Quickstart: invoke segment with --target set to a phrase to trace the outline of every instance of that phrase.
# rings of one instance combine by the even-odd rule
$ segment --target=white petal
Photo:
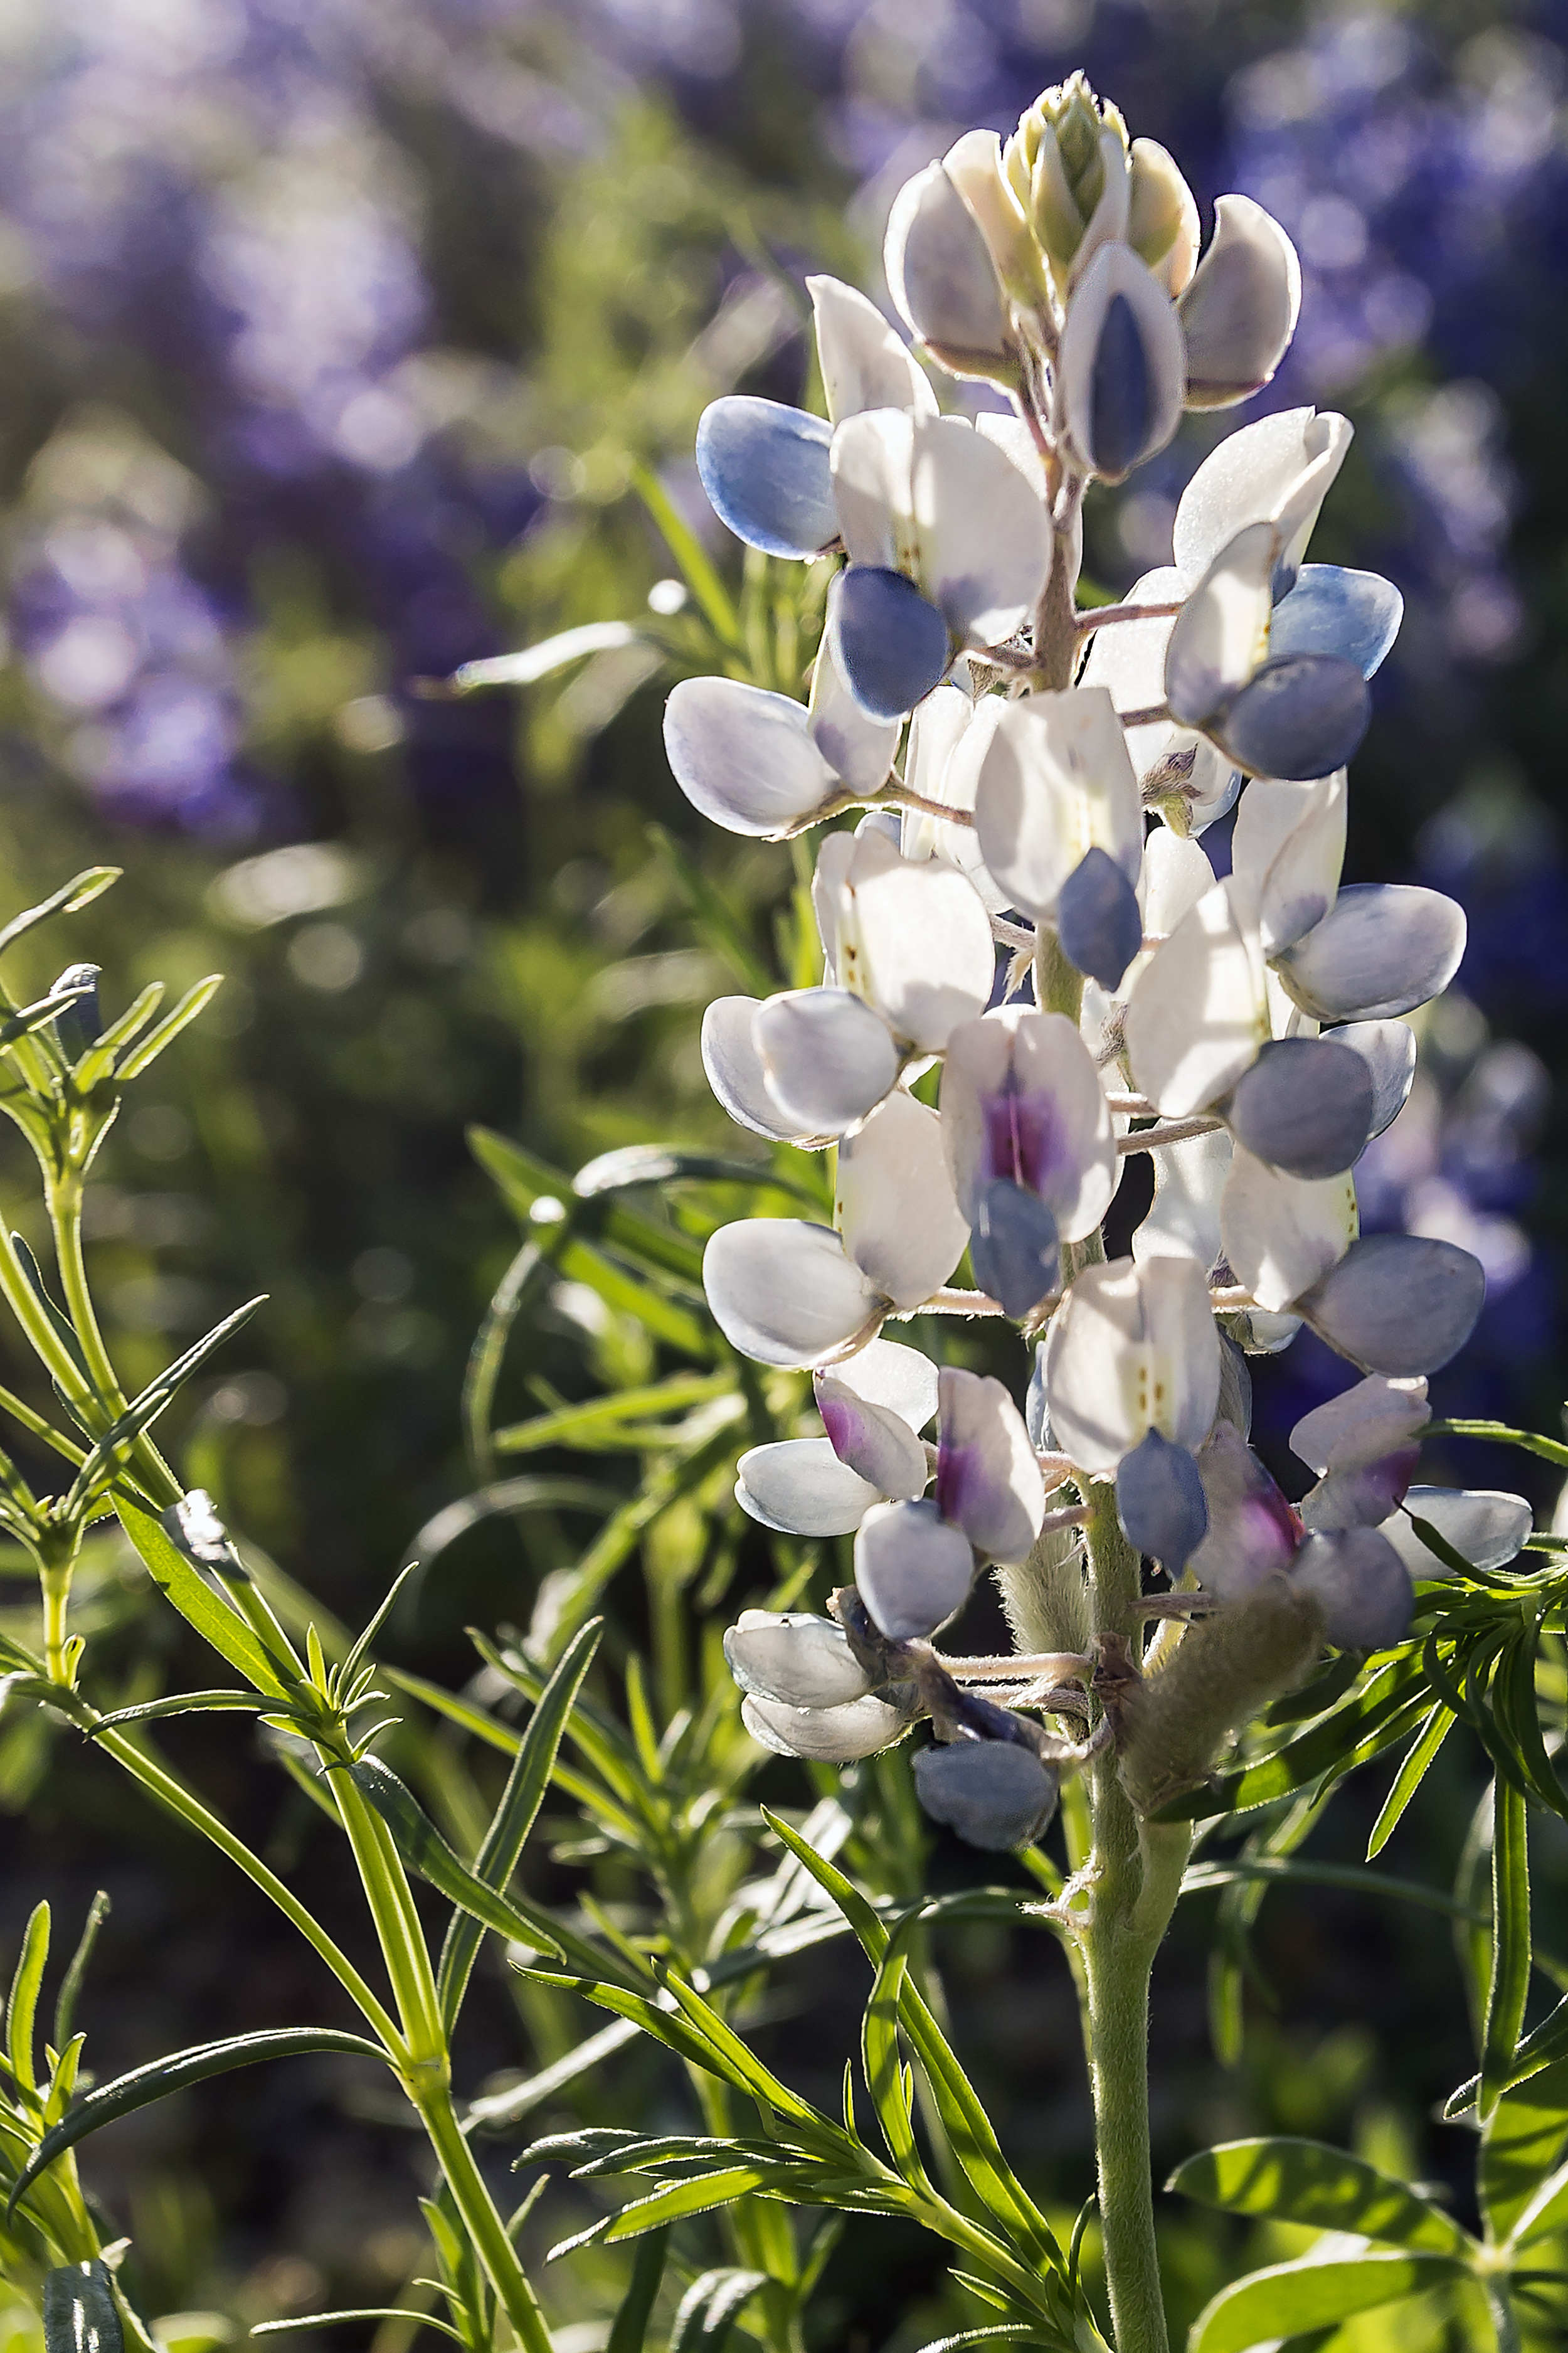
[[[913,1499],[923,1494],[930,1474],[925,1447],[907,1423],[889,1409],[868,1402],[830,1374],[818,1373],[815,1385],[816,1400],[835,1454],[876,1489],[878,1496]]]
[[[831,475],[841,534],[851,562],[893,569],[912,568],[911,481],[915,418],[909,410],[883,408],[856,413],[836,427],[830,451]]]
[[[1193,194],[1168,152],[1151,138],[1134,139],[1130,151],[1130,212],[1126,238],[1154,270],[1163,286],[1173,297],[1182,294],[1193,275],[1201,239],[1200,217]]]
[[[1327,916],[1279,959],[1278,971],[1291,997],[1305,1011],[1326,1021],[1393,1018],[1438,996],[1453,978],[1463,957],[1468,930],[1463,910],[1445,894],[1413,885],[1359,885],[1343,888]]]
[[[809,731],[814,743],[852,796],[870,796],[880,790],[890,774],[900,734],[899,723],[875,720],[866,713],[852,695],[834,653],[835,633],[830,624],[841,576],[837,575],[829,585],[826,618],[814,667],[809,708]]]
[[[682,680],[672,691],[665,709],[664,741],[671,770],[686,797],[700,812],[732,833],[775,839],[830,808],[839,797],[838,777],[811,736],[807,709],[786,697],[721,677]]]
[[[749,1694],[742,1702],[742,1717],[745,1729],[759,1745],[779,1755],[827,1763],[850,1763],[872,1755],[892,1744],[906,1728],[910,1717],[870,1694],[845,1704],[825,1708],[795,1707]]]
[[[1221,1255],[1220,1201],[1230,1167],[1233,1149],[1230,1136],[1222,1128],[1161,1149],[1153,1155],[1155,1189],[1152,1206],[1132,1236],[1131,1253],[1140,1264],[1157,1257],[1184,1256],[1194,1259],[1205,1271],[1213,1268]]]
[[[1342,769],[1310,784],[1254,779],[1243,792],[1233,835],[1233,867],[1239,898],[1258,927],[1265,954],[1273,956],[1289,948],[1323,917],[1334,904],[1344,852],[1347,800],[1346,772]]]
[[[906,406],[919,414],[936,414],[936,396],[921,367],[873,303],[857,290],[828,275],[813,275],[805,280],[813,306],[819,363],[829,418],[835,426],[847,417],[868,409]]]
[[[1210,246],[1177,307],[1186,339],[1187,405],[1195,408],[1228,406],[1258,390],[1271,378],[1295,332],[1301,299],[1300,268],[1293,245],[1280,225],[1249,197],[1226,194],[1215,201],[1215,228]]]
[[[716,1099],[736,1124],[770,1139],[793,1142],[811,1148],[829,1142],[830,1134],[800,1128],[782,1113],[766,1087],[763,1064],[752,1040],[752,1022],[761,1001],[748,996],[731,996],[714,1000],[705,1010],[701,1029],[701,1053],[704,1069]]]
[[[996,968],[989,915],[966,877],[945,865],[908,861],[886,839],[868,834],[857,840],[837,896],[834,962],[839,985],[853,989],[881,1013],[897,1035],[925,1052],[942,1050],[953,1026],[982,1012],[990,997]]]
[[[1221,1203],[1221,1229],[1226,1259],[1237,1278],[1266,1311],[1284,1311],[1342,1257],[1358,1231],[1354,1186],[1349,1174],[1321,1180],[1293,1178],[1237,1146]]]
[[[827,1438],[778,1441],[747,1451],[737,1462],[736,1500],[751,1517],[768,1527],[805,1536],[820,1537],[853,1533],[870,1506],[882,1499],[883,1491],[839,1459]],[[824,1704],[799,1696],[799,1704]]]
[[[1531,1506],[1522,1497],[1501,1491],[1465,1491],[1415,1485],[1407,1492],[1405,1507],[1382,1525],[1380,1533],[1393,1545],[1413,1577],[1441,1578],[1449,1573],[1439,1558],[1428,1549],[1411,1524],[1413,1516],[1425,1520],[1472,1567],[1485,1571],[1503,1567],[1516,1556],[1533,1525]]]
[[[1310,470],[1316,501],[1300,534],[1300,544],[1286,544],[1283,560],[1296,565],[1317,511],[1347,451],[1353,429],[1343,417],[1304,407],[1281,411],[1242,427],[1224,439],[1197,470],[1180,500],[1173,532],[1174,562],[1186,584],[1194,584],[1227,541],[1246,524],[1273,519],[1289,501],[1293,514],[1300,502],[1300,484]],[[1311,471],[1327,457],[1329,471]]]
[[[929,798],[939,797],[950,757],[970,725],[975,708],[969,695],[958,687],[941,684],[920,703],[910,721],[904,770],[904,783],[911,792]]]
[[[949,1280],[968,1242],[968,1229],[952,1194],[937,1113],[896,1089],[838,1150],[836,1219],[848,1256],[878,1291],[898,1309],[917,1306]]]
[[[1168,444],[1181,419],[1185,376],[1185,357],[1181,329],[1168,295],[1154,275],[1127,245],[1112,241],[1093,253],[1071,293],[1058,360],[1058,412],[1068,440],[1084,467],[1092,469],[1096,462],[1096,361],[1111,303],[1121,301],[1129,304],[1136,325],[1147,384],[1147,417],[1136,452],[1105,478],[1121,480],[1131,464],[1141,463]]]
[[[934,774],[936,760],[921,752],[921,780],[909,776],[910,787],[957,810],[973,811],[981,765],[999,715],[1006,706],[1002,697],[987,694],[973,704],[965,694],[966,723],[951,744],[940,771]],[[949,823],[917,812],[905,815],[904,854],[915,858],[938,857],[967,875],[990,913],[1004,913],[1013,902],[985,866],[974,824]],[[959,690],[943,687],[933,691],[917,710],[911,723],[911,744],[917,748],[932,740],[918,733],[925,710]]]
[[[1041,922],[1051,920],[1060,890],[1091,847],[1102,849],[1136,881],[1142,855],[1143,820],[1137,782],[1110,695],[1104,689],[1079,689],[1043,693],[1002,705],[980,765],[975,806],[978,839],[987,868],[1021,910]]]
[[[868,1691],[868,1678],[855,1660],[843,1628],[831,1620],[807,1612],[775,1613],[754,1609],[744,1610],[724,1637],[724,1654],[732,1675],[744,1693],[796,1706],[823,1707],[852,1702]]]
[[[912,507],[918,543],[916,579],[961,641],[980,646],[1005,642],[1032,613],[1046,586],[1054,544],[1047,511],[1002,448],[959,419],[933,418],[916,424],[912,473]]]
[[[981,229],[999,279],[1012,299],[1026,308],[1046,310],[1049,298],[1039,251],[1016,197],[1003,171],[1000,139],[995,132],[977,129],[965,133],[942,157],[942,167],[962,195]]]
[[[897,1079],[900,1056],[882,1017],[849,991],[833,987],[785,992],[764,1001],[752,1018],[752,1042],[762,1061],[767,1090],[784,1119],[807,1131],[843,1134],[881,1100]]]
[[[1014,466],[1031,485],[1043,506],[1049,505],[1049,491],[1044,459],[1026,422],[1016,415],[987,411],[974,418],[974,431],[1004,451]]]
[[[1173,1442],[1195,1450],[1212,1425],[1218,1400],[1221,1358],[1204,1271],[1194,1260],[1173,1257],[1137,1265],[1130,1258],[1087,1269],[1077,1277],[1050,1326],[1044,1366],[1051,1427],[1058,1444],[1087,1473],[1107,1476],[1152,1427]]]
[[[949,1037],[940,1102],[943,1137],[959,1203],[973,1225],[982,1186],[1001,1176],[1035,1192],[1051,1211],[1063,1242],[1079,1241],[1098,1226],[1115,1191],[1120,1173],[1111,1121],[1098,1071],[1077,1028],[1063,1016],[1011,1008],[961,1026]],[[1007,1128],[1007,1149],[998,1157],[992,1129]]]
[[[1222,881],[1207,892],[1153,955],[1137,979],[1128,1007],[1125,1028],[1127,1050],[1137,1086],[1167,1115],[1185,1117],[1219,1098],[1250,1065],[1269,1031],[1262,965],[1256,941],[1248,938],[1237,915],[1232,891]]]
[[[1151,834],[1143,846],[1142,902],[1146,932],[1159,935],[1171,934],[1184,918],[1215,886],[1214,868],[1199,845],[1163,827]]]
[[[761,1362],[792,1367],[805,1367],[828,1358],[881,1314],[887,1303],[830,1229],[795,1219],[752,1219],[726,1225],[711,1235],[704,1252],[703,1282],[710,1309],[723,1334],[741,1353]]]
[[[957,1525],[982,1557],[1008,1566],[1026,1560],[1040,1530],[1046,1495],[1041,1472],[1022,1416],[1002,1382],[948,1366],[941,1374],[941,1423],[935,1501],[944,1518]]]
[[[879,1338],[834,1368],[834,1378],[860,1398],[895,1413],[915,1431],[922,1430],[937,1413],[939,1368],[919,1347]]]
[[[1431,1418],[1425,1377],[1394,1380],[1376,1376],[1367,1377],[1301,1418],[1289,1433],[1290,1449],[1317,1473],[1356,1468],[1417,1439]]]
[[[1221,549],[1190,595],[1173,626],[1167,648],[1164,678],[1166,699],[1173,716],[1195,727],[1207,723],[1250,679],[1266,656],[1272,604],[1270,583],[1279,544],[1272,523],[1255,523],[1244,527]]]
[[[945,367],[957,374],[1013,374],[1007,311],[984,236],[954,184],[940,164],[933,164],[905,185],[893,200],[884,244],[884,266],[892,298],[904,320]]]

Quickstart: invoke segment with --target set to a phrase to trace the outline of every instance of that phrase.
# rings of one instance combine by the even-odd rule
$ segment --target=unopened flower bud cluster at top
[[[697,461],[711,505],[740,539],[778,559],[837,558],[806,703],[725,677],[685,680],[668,698],[664,735],[674,776],[697,808],[733,833],[782,839],[865,810],[820,836],[812,892],[825,963],[821,986],[711,1004],[701,1045],[714,1094],[746,1130],[836,1157],[834,1227],[760,1218],[720,1229],[705,1254],[708,1302],[731,1343],[762,1365],[812,1369],[824,1435],[758,1448],[741,1461],[738,1499],[758,1521],[809,1538],[854,1534],[855,1580],[828,1618],[746,1612],[727,1642],[753,1736],[782,1752],[840,1763],[875,1753],[925,1715],[938,1736],[915,1760],[926,1808],[982,1846],[1019,1844],[1048,1820],[1059,1783],[1094,1747],[1047,1725],[1092,1718],[1093,1651],[966,1663],[931,1649],[987,1563],[1026,1580],[1112,1502],[1124,1537],[1211,1618],[1155,1645],[1145,1683],[1261,1596],[1289,1619],[1295,1651],[1379,1649],[1404,1635],[1416,1577],[1442,1574],[1406,1508],[1433,1374],[1468,1337],[1485,1291],[1477,1260],[1433,1237],[1358,1234],[1353,1164],[1405,1103],[1416,1061],[1408,1015],[1448,986],[1465,948],[1461,910],[1430,889],[1342,884],[1348,776],[1403,602],[1380,576],[1305,561],[1310,536],[1352,439],[1342,417],[1294,408],[1239,427],[1205,459],[1179,503],[1172,564],[1142,577],[1120,607],[1078,611],[1082,497],[1090,481],[1118,483],[1172,440],[1185,410],[1231,407],[1268,385],[1296,328],[1300,271],[1285,231],[1248,197],[1221,196],[1205,250],[1196,206],[1175,164],[1076,77],[1040,97],[1008,140],[976,130],[899,192],[887,229],[886,275],[912,349],[863,295],[829,277],[809,280],[827,417],[746,396],[716,401],[699,426]],[[1291,1436],[1319,1483],[1293,1508],[1250,1450],[1248,1354],[1285,1349],[1306,1324],[1363,1376]],[[884,1327],[921,1310],[1008,1317],[1037,1353],[1025,1408],[997,1381],[935,1364]],[[1426,1492],[1418,1511],[1479,1567],[1510,1557],[1530,1525],[1519,1498]],[[1100,1229],[1131,1152],[1152,1154],[1154,1198],[1125,1258],[1104,1263]],[[991,384],[1012,414],[942,415],[934,385],[943,375]],[[1216,881],[1200,836],[1238,799],[1231,873]],[[936,1108],[910,1090],[940,1061]]]

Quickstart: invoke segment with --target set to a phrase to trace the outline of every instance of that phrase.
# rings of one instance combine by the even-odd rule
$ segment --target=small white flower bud
[[[869,1679],[854,1656],[842,1626],[809,1612],[775,1613],[748,1609],[724,1635],[724,1655],[735,1680],[745,1694],[798,1708],[822,1709],[837,1706],[863,1697],[871,1688]]]

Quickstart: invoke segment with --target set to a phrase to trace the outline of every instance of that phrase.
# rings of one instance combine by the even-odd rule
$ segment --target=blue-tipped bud
[[[941,1517],[934,1502],[901,1501],[873,1507],[863,1520],[855,1543],[855,1584],[878,1630],[892,1641],[929,1637],[963,1605],[975,1573],[975,1556],[966,1535]]]
[[[1090,431],[1097,471],[1113,479],[1123,478],[1142,457],[1147,441],[1153,402],[1149,367],[1136,316],[1125,294],[1112,295],[1101,325],[1090,376]]]
[[[996,1178],[981,1188],[970,1245],[972,1263],[979,1285],[999,1301],[1008,1316],[1020,1320],[1047,1293],[1057,1289],[1061,1275],[1057,1222],[1038,1196],[1006,1178]]]
[[[1226,1118],[1236,1138],[1254,1155],[1303,1180],[1328,1178],[1352,1167],[1373,1131],[1374,1087],[1369,1065],[1352,1049],[1328,1039],[1296,1038],[1266,1044],[1234,1090]]]
[[[1436,1238],[1403,1234],[1380,1234],[1359,1239],[1341,1260],[1294,1303],[1296,1309],[1329,1345],[1367,1372],[1397,1378],[1430,1374],[1448,1362],[1471,1334],[1484,1302],[1486,1281],[1481,1264],[1471,1253]]]
[[[1287,781],[1312,781],[1347,765],[1364,737],[1372,711],[1368,685],[1353,663],[1323,652],[1277,656],[1265,662],[1207,730],[1237,765],[1252,774]]]
[[[1208,1510],[1203,1482],[1196,1461],[1188,1451],[1165,1440],[1158,1430],[1151,1429],[1137,1447],[1122,1458],[1116,1479],[1118,1515],[1123,1534],[1138,1551],[1157,1560],[1173,1578],[1178,1577],[1208,1532]]]
[[[837,538],[838,525],[828,463],[832,429],[827,422],[799,409],[759,398],[735,396],[714,402],[703,412],[696,436],[696,462],[704,491],[720,519],[743,542],[767,554],[784,558],[811,559]]]
[[[1332,1041],[1357,1052],[1366,1063],[1373,1082],[1373,1102],[1370,1136],[1374,1138],[1385,1131],[1408,1098],[1415,1080],[1417,1054],[1415,1034],[1406,1022],[1397,1019],[1351,1021],[1327,1034]]]
[[[1057,927],[1062,950],[1077,969],[1093,978],[1107,991],[1115,991],[1142,943],[1142,918],[1135,890],[1121,867],[1104,849],[1095,847],[1087,851],[1060,891],[1057,912]]]
[[[881,566],[853,565],[841,575],[832,622],[835,657],[858,704],[873,718],[893,721],[910,712],[943,677],[953,657],[946,620],[905,575]]]
[[[1331,1533],[1308,1533],[1289,1575],[1293,1589],[1310,1594],[1324,1611],[1326,1638],[1338,1648],[1363,1651],[1379,1650],[1404,1639],[1415,1603],[1410,1576],[1394,1547],[1374,1528],[1360,1527]]]
[[[1303,565],[1292,587],[1273,609],[1268,645],[1273,657],[1310,653],[1332,655],[1353,664],[1366,680],[1375,673],[1394,642],[1403,618],[1404,599],[1395,586],[1377,574],[1331,565]]]
[[[50,996],[75,989],[79,995],[56,1017],[53,1027],[61,1050],[72,1065],[99,1039],[103,1025],[97,985],[102,969],[97,965],[83,963],[67,967],[51,985]]]
[[[1044,1832],[1055,1812],[1059,1796],[1059,1776],[1029,1748],[1008,1740],[966,1740],[921,1750],[913,1759],[916,1791],[924,1811],[973,1846],[992,1852],[1008,1851],[1034,1841]]]

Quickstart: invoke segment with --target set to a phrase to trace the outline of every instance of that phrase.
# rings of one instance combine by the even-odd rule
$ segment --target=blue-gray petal
[[[1173,1578],[1178,1577],[1207,1533],[1209,1511],[1197,1463],[1187,1449],[1168,1441],[1157,1430],[1151,1430],[1139,1445],[1121,1460],[1116,1481],[1118,1515],[1123,1534],[1138,1551],[1157,1560]]]
[[[738,538],[771,555],[809,560],[838,537],[838,525],[828,464],[832,428],[826,420],[792,406],[755,397],[733,396],[715,401],[703,412],[696,434],[696,461],[703,488],[717,515]]]
[[[1006,1851],[1027,1844],[1041,1835],[1054,1815],[1059,1794],[1059,1777],[1027,1746],[1000,1740],[965,1740],[920,1750],[913,1759],[916,1793],[924,1810],[970,1844],[992,1852]]]
[[[1350,1048],[1363,1058],[1371,1073],[1373,1090],[1372,1138],[1384,1133],[1408,1099],[1414,1082],[1417,1055],[1415,1036],[1406,1021],[1394,1018],[1348,1022],[1326,1033],[1333,1041]]]
[[[1089,849],[1058,892],[1057,927],[1062,950],[1077,969],[1088,975],[1108,991],[1115,991],[1142,943],[1142,919],[1135,891],[1121,867],[1100,847]]]
[[[1367,684],[1354,664],[1327,653],[1287,654],[1266,661],[1207,730],[1229,757],[1248,773],[1280,780],[1313,780],[1346,765],[1359,747],[1370,721],[1371,702]]]
[[[1330,1533],[1307,1533],[1289,1574],[1293,1588],[1310,1593],[1323,1609],[1328,1641],[1338,1648],[1359,1651],[1380,1650],[1401,1641],[1406,1632],[1415,1602],[1411,1578],[1395,1548],[1374,1528],[1362,1527]]]
[[[1266,1044],[1233,1092],[1226,1118],[1236,1137],[1254,1156],[1302,1179],[1323,1179],[1350,1169],[1373,1132],[1374,1083],[1366,1061],[1351,1048],[1326,1039],[1295,1038]]]
[[[1295,1309],[1329,1345],[1364,1371],[1397,1378],[1430,1374],[1447,1363],[1469,1337],[1484,1303],[1486,1282],[1481,1263],[1469,1252],[1435,1237],[1380,1233],[1360,1239],[1333,1268],[1295,1303]]]
[[[1111,296],[1101,324],[1089,378],[1090,456],[1096,471],[1116,480],[1125,476],[1143,458],[1150,435],[1155,399],[1151,370],[1135,311],[1124,293]]]
[[[1335,655],[1354,664],[1365,680],[1373,677],[1396,639],[1404,611],[1404,600],[1396,586],[1377,574],[1324,565],[1302,565],[1294,586],[1274,608],[1269,637],[1270,654],[1276,656],[1312,653]]]
[[[1049,1209],[1037,1195],[1009,1179],[997,1177],[980,1188],[970,1247],[973,1268],[979,1286],[1000,1302],[1007,1316],[1020,1321],[1047,1293],[1057,1289],[1061,1276],[1058,1229]]]
[[[903,716],[942,680],[952,658],[946,620],[905,575],[879,566],[853,565],[842,575],[833,618],[835,657],[856,701],[871,717],[888,721]]]

